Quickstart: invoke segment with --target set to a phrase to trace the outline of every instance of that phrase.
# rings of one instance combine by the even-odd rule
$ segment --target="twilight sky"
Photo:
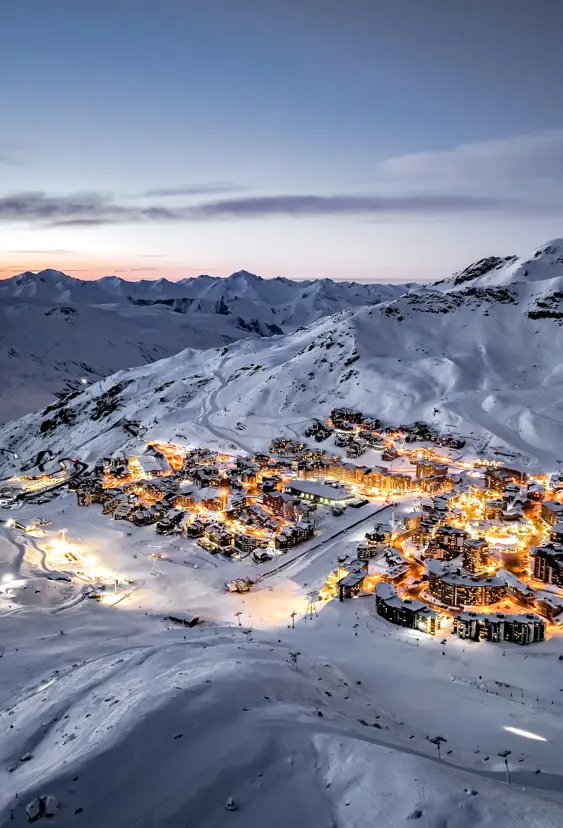
[[[563,3],[556,0],[167,0],[4,0],[0,5],[0,277],[50,266],[87,279],[114,272],[128,278],[178,278],[205,272],[220,276],[244,268],[264,276],[400,281],[440,278],[485,255],[527,254],[540,243],[563,234]]]

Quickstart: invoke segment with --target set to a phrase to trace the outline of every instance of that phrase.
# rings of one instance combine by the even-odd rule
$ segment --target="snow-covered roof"
[[[149,473],[157,471],[169,471],[170,467],[167,459],[163,456],[158,457],[151,454],[144,454],[137,457],[138,462],[144,472]]]
[[[498,576],[479,577],[460,568],[456,570],[450,569],[446,563],[438,560],[429,560],[426,564],[428,572],[440,578],[447,583],[467,585],[498,586],[502,586],[506,584],[505,578]]]
[[[393,585],[385,581],[381,581],[376,584],[376,596],[386,601],[396,595],[396,591]]]
[[[288,487],[292,490],[320,498],[332,501],[342,501],[350,499],[353,497],[349,490],[341,486],[335,487],[309,480],[292,480]]]
[[[360,570],[351,572],[343,578],[338,582],[338,586],[352,587],[361,584],[364,579],[366,575],[365,570]]]
[[[456,617],[464,621],[478,620],[496,622],[523,623],[538,622],[545,623],[540,616],[530,613],[520,613],[505,614],[500,612],[492,613],[478,613],[471,611],[467,611],[460,614]]]

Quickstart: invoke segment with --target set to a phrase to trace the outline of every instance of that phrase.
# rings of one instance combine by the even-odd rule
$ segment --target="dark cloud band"
[[[0,197],[0,222],[23,222],[31,225],[88,227],[101,225],[145,222],[152,223],[164,223],[226,219],[255,219],[279,216],[297,217],[318,216],[362,216],[375,218],[398,215],[424,217],[487,213],[509,214],[536,214],[544,211],[541,205],[483,196],[439,194],[369,195],[286,195],[224,199],[203,202],[195,205],[159,205],[139,206],[116,202],[112,196],[98,193],[80,193],[63,196],[55,196],[40,192],[25,192]],[[558,208],[551,204],[549,208],[552,212]]]

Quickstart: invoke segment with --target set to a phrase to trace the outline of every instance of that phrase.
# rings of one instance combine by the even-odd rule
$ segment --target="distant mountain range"
[[[309,418],[326,415],[334,405],[355,406],[394,425],[422,419],[441,429],[472,437],[481,450],[494,449],[518,456],[518,462],[553,469],[563,457],[563,369],[560,354],[563,348],[563,239],[542,246],[525,260],[514,257],[484,259],[441,283],[412,287],[397,297],[369,306],[344,309],[285,335],[249,338],[205,350],[187,349],[167,359],[115,374],[55,408],[27,416],[0,429],[0,444],[30,459],[44,447],[90,459],[136,443],[123,425],[134,420],[145,437],[214,443],[248,450],[263,447],[274,434],[301,435]]]
[[[188,348],[202,349],[228,344],[249,336],[267,337],[292,331],[342,308],[376,303],[394,298],[405,290],[405,286],[335,282],[330,280],[296,281],[281,278],[269,280],[241,271],[227,278],[201,276],[174,282],[164,279],[133,282],[110,276],[90,281],[76,279],[56,270],[45,270],[38,273],[27,272],[0,282],[0,422],[13,419],[53,401],[55,395],[77,388],[81,381],[94,382],[120,369],[145,364]]]

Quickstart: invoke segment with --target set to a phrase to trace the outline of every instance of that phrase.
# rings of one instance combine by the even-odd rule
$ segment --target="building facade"
[[[454,621],[453,630],[460,638],[477,641],[486,640],[493,642],[503,642],[507,641],[522,645],[539,642],[545,640],[545,621],[536,615],[529,613],[522,615],[506,615],[502,613],[485,614],[481,615],[474,612],[465,612],[455,617]]]

